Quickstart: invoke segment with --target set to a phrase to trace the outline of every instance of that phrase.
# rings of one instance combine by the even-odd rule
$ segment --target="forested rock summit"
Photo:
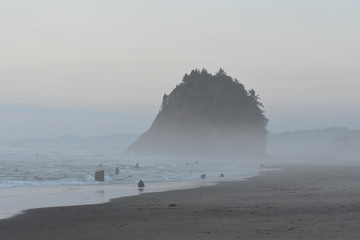
[[[160,110],[148,131],[143,134],[128,148],[127,152],[143,155],[183,156],[196,157],[233,157],[265,155],[267,133],[266,126],[268,121],[264,114],[263,106],[254,90],[247,91],[243,85],[228,75],[221,69],[214,75],[204,70],[194,70],[184,76],[182,82],[168,95],[163,96],[162,105]]]

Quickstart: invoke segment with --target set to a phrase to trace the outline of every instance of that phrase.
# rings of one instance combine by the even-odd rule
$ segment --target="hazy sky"
[[[278,131],[341,126],[360,129],[360,0],[184,0],[180,1],[160,0],[0,0],[0,139],[39,136],[54,137],[69,133],[84,136],[104,135],[126,132],[141,133],[147,129],[159,110],[163,94],[168,93],[182,80],[183,75],[195,68],[205,68],[214,73],[221,67],[231,76],[237,78],[248,89],[254,88],[261,97],[269,122],[269,131]]]

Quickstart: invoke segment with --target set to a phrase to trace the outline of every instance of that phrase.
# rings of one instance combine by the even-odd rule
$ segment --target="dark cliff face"
[[[234,157],[264,155],[265,151],[267,134],[266,127],[267,121],[262,110],[262,106],[254,90],[246,91],[242,84],[228,76],[222,69],[215,75],[210,74],[205,70],[193,70],[189,75],[185,75],[182,82],[168,95],[164,95],[161,109],[148,131],[144,134],[128,148],[127,152],[143,155],[185,156],[198,157]]]

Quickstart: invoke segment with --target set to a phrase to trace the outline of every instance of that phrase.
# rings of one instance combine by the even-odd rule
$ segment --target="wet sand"
[[[136,187],[136,183],[128,183],[124,184],[101,184],[93,185],[41,187],[19,187],[0,190],[0,220],[14,216],[22,212],[27,209],[32,209],[50,207],[65,206],[86,205],[103,203],[107,202],[111,199],[129,196],[139,195],[140,191]],[[146,192],[160,192],[178,189],[186,189],[209,185],[211,185],[205,181],[190,181],[186,182],[151,182],[146,184]]]
[[[137,239],[360,239],[360,166],[330,166],[326,167],[293,165],[285,167],[281,170],[268,172],[245,181],[231,182],[223,182],[216,186],[203,187],[195,189],[180,190],[157,193],[148,193],[137,196],[120,198],[104,204],[69,207],[61,207],[29,210],[24,214],[8,219],[0,220],[0,235],[2,240],[31,239]]]

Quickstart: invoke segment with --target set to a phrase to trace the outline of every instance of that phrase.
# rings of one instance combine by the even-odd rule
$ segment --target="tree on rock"
[[[182,81],[169,95],[164,94],[160,111],[156,117],[148,131],[143,134],[128,148],[127,152],[144,155],[190,156],[195,157],[201,156],[208,157],[233,157],[265,155],[265,151],[267,134],[266,127],[268,120],[265,116],[260,98],[253,89],[249,91],[237,80],[227,75],[222,68],[214,76],[204,69],[201,71],[196,69],[185,75]]]

